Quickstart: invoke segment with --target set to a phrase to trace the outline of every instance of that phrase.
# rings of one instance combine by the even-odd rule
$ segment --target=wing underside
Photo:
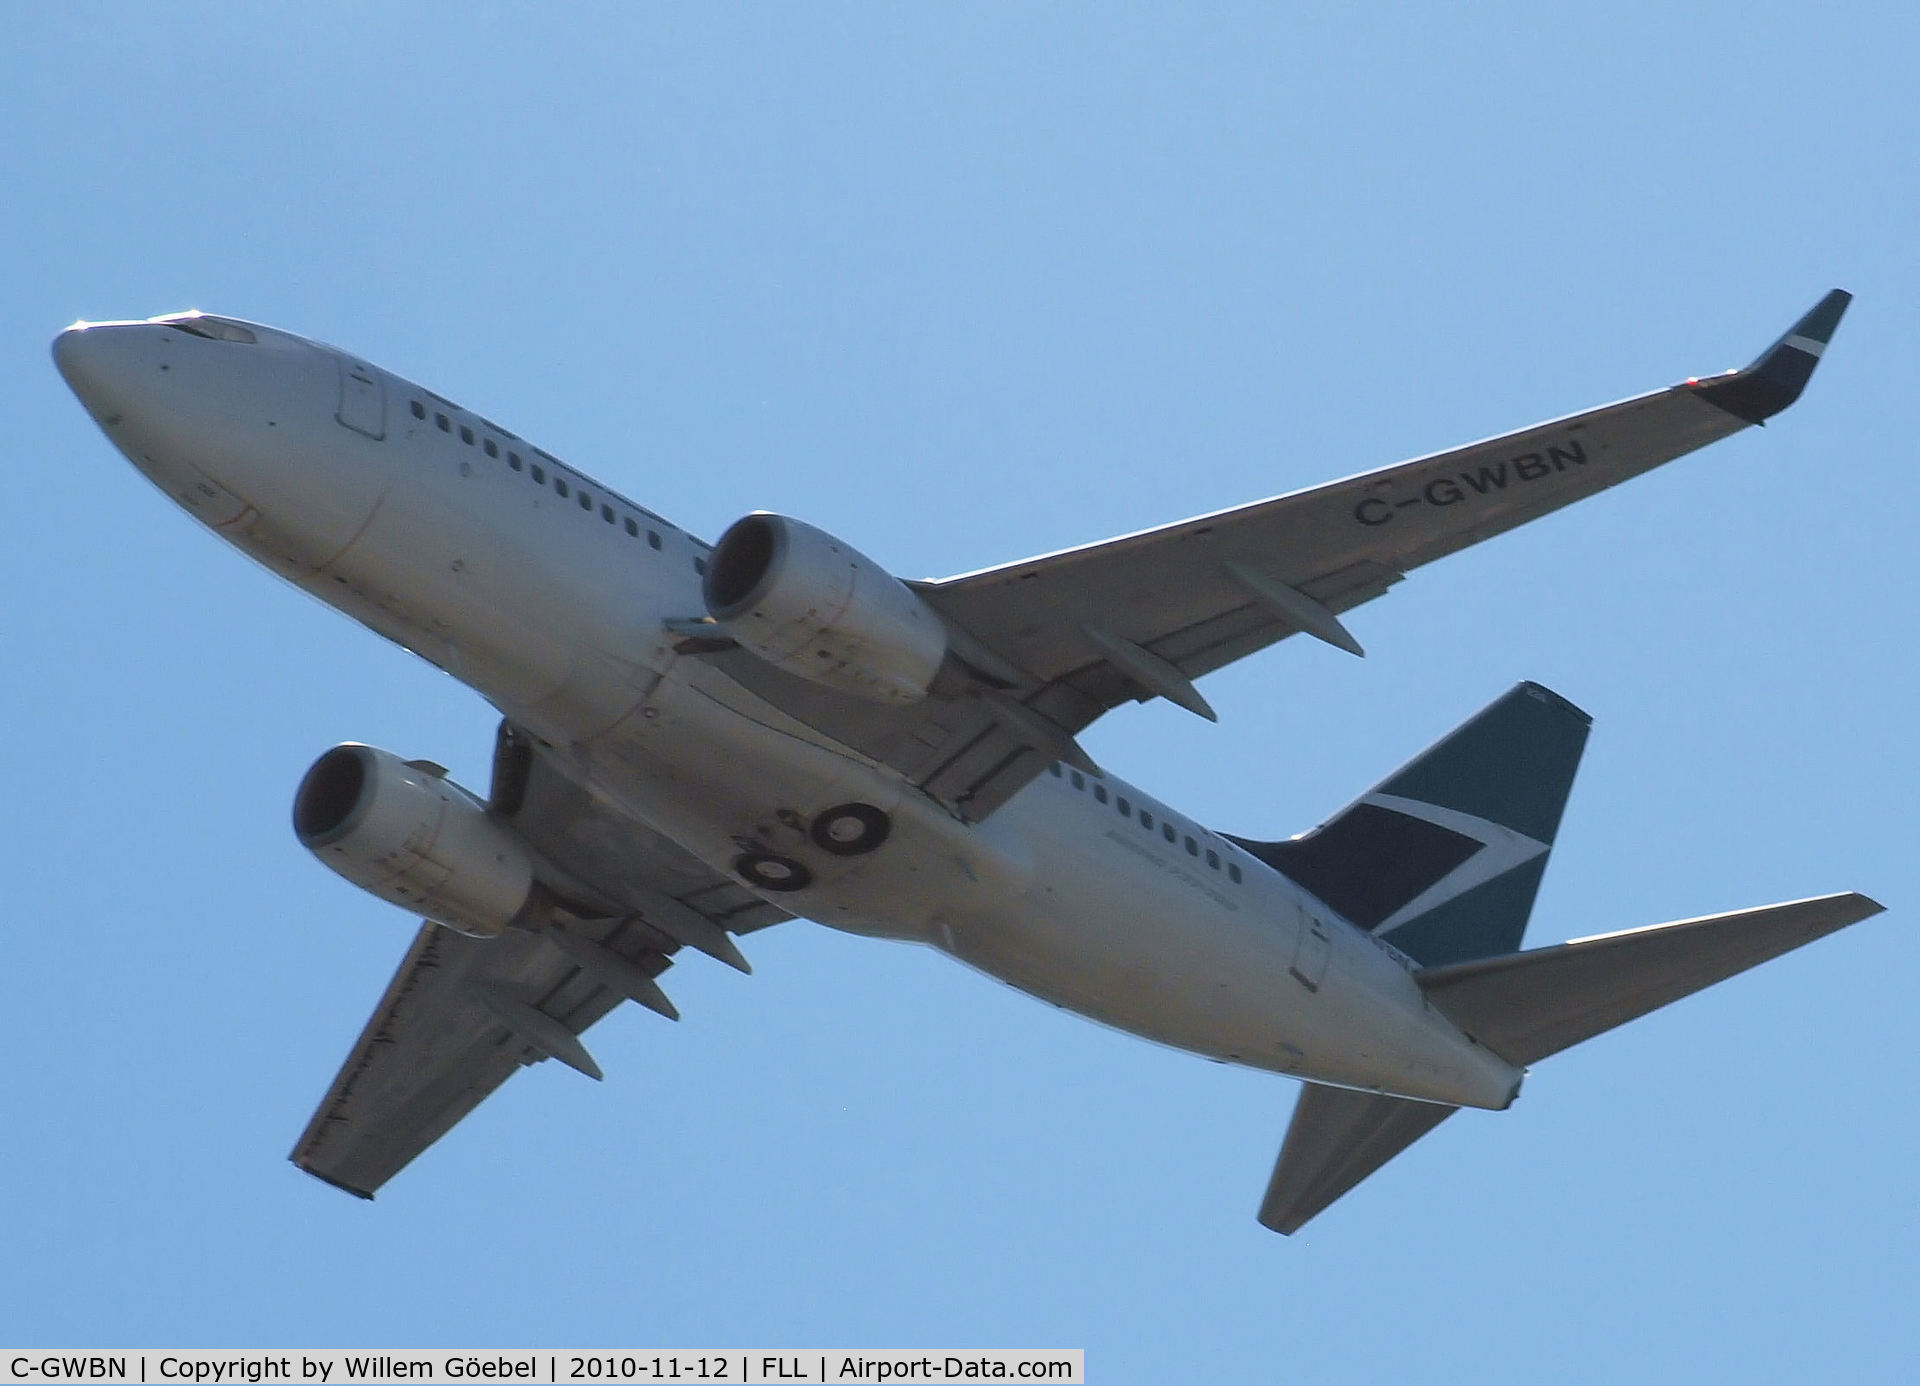
[[[784,711],[895,769],[963,819],[984,818],[1054,760],[1085,761],[1073,738],[1101,714],[1123,703],[1160,696],[1210,717],[1194,679],[1302,631],[1358,654],[1360,647],[1338,618],[1385,592],[1411,570],[1614,486],[1765,419],[1797,399],[1850,298],[1836,289],[1746,369],[1679,385],[1434,455],[1212,515],[947,580],[912,584],[955,633],[957,655],[975,676],[966,686],[907,708],[884,709],[802,681],[735,649],[708,653],[729,675]]]
[[[471,939],[429,922],[423,923],[397,973],[291,1156],[295,1164],[329,1183],[366,1198],[447,1131],[522,1066],[550,1056],[541,1042],[509,1027],[496,1010],[502,1000],[526,1005],[577,1035],[627,998],[568,961],[539,936],[519,932],[488,940]],[[638,952],[636,966],[664,971],[665,959]]]
[[[731,937],[791,917],[708,868],[579,787],[511,726],[503,726],[495,763],[493,812],[512,822],[540,856],[544,877],[563,883],[568,905],[564,925],[480,940],[425,922],[291,1155],[294,1164],[328,1183],[368,1198],[523,1066],[551,1057],[596,1078],[601,1075],[578,1036],[628,999],[670,1017],[678,1015],[655,981],[685,946],[746,969]]]

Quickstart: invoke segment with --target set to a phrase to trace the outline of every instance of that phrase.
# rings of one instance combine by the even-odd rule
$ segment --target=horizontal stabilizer
[[[1861,894],[1844,893],[1591,937],[1551,947],[1426,969],[1415,975],[1434,1006],[1487,1048],[1515,1065],[1526,1066],[1809,942],[1880,912],[1883,907]]]
[[[1459,1108],[1308,1083],[1304,1085],[1259,1214],[1259,1222],[1277,1232],[1289,1235]]]

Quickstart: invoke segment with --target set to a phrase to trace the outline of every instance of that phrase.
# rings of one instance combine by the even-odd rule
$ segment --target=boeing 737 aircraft
[[[1093,764],[1075,737],[1110,707],[1159,697],[1211,720],[1197,678],[1297,632],[1361,653],[1341,616],[1423,565],[1765,420],[1798,398],[1850,300],[1836,289],[1752,364],[1419,460],[1176,524],[940,581],[899,581],[838,538],[775,513],[748,514],[710,546],[480,415],[344,352],[286,331],[200,312],[70,327],[53,344],[59,371],[113,444],[181,507],[272,571],[465,682],[502,713],[488,794],[468,792],[433,763],[354,743],[321,754],[294,795],[295,834],[330,869],[426,920],[291,1156],[310,1174],[367,1199],[522,1066],[547,1058],[600,1078],[580,1035],[625,1000],[675,1018],[658,978],[684,948],[747,971],[736,937],[802,915],[843,931],[929,944],[1038,998],[1192,1053],[1305,1081],[1259,1220],[1289,1234],[1458,1108],[1507,1108],[1531,1063],[1880,910],[1861,894],[1838,894],[1518,951],[1590,720],[1547,688],[1524,682],[1322,825],[1290,841],[1217,833]]]

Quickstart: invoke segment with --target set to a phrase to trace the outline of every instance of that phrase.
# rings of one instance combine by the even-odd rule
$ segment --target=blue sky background
[[[1896,7],[1728,4],[1576,7],[128,6],[16,6],[0,61],[0,390],[14,442],[3,528],[7,1049],[0,1169],[0,1341],[37,1345],[1084,1345],[1094,1381],[1911,1380],[1916,1227],[1916,615],[1916,20]],[[626,1007],[591,1035],[604,1086],[548,1064],[526,1072],[368,1206],[303,1177],[283,1159],[406,945],[412,921],[329,875],[291,839],[286,807],[308,761],[342,738],[436,759],[483,787],[494,717],[475,695],[254,568],[175,511],[111,450],[52,372],[46,342],[66,322],[206,307],[331,339],[476,408],[704,535],[762,507],[821,523],[908,577],[952,573],[1330,479],[1746,361],[1833,284],[1859,296],[1806,400],[1776,423],[1425,571],[1351,618],[1368,660],[1297,640],[1207,680],[1218,728],[1161,703],[1112,715],[1087,737],[1096,758],[1225,831],[1298,832],[1523,677],[1547,682],[1597,718],[1530,943],[1855,887],[1890,913],[1541,1066],[1512,1112],[1457,1117],[1290,1241],[1253,1222],[1296,1085],[1161,1050],[1044,1007],[928,952],[790,924],[750,939],[751,979],[692,957],[668,977],[681,1025]]]

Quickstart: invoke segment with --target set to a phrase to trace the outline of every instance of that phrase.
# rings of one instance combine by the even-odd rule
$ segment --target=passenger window
[[[1177,835],[1174,825],[1170,823],[1162,823],[1162,835],[1165,841],[1172,843],[1176,841]]]
[[[510,468],[515,471],[521,471],[523,468],[523,460],[517,452],[510,451],[508,455],[508,460]]]
[[[1209,849],[1206,853],[1206,860],[1208,865],[1211,869],[1218,870],[1220,866],[1220,859],[1216,851]]]
[[[1076,771],[1071,774],[1071,780],[1073,787],[1077,790],[1083,790],[1085,787],[1085,778],[1080,772]]]
[[[546,480],[546,475],[544,470],[539,464],[534,464],[531,469],[531,478],[537,482],[543,484]]]
[[[650,530],[648,533],[648,540],[650,547],[657,551],[662,548],[662,544],[661,539],[658,533]]]
[[[1199,853],[1198,845],[1195,839],[1188,835],[1184,840],[1184,846],[1186,851],[1189,856],[1198,857]]]
[[[636,521],[630,517],[624,518],[624,527],[627,534],[631,537],[638,537],[639,529]]]
[[[594,509],[594,501],[591,494],[583,490],[577,495],[581,509],[590,512]]]
[[[435,419],[436,425],[442,432],[451,432],[451,425],[448,416],[443,413],[435,412]]]
[[[498,446],[491,438],[484,440],[484,450],[489,457],[497,458],[499,454]]]
[[[1139,822],[1144,829],[1151,830],[1154,822],[1152,814],[1149,811],[1142,809],[1139,815]]]
[[[1057,761],[1049,766],[1049,771],[1054,777],[1060,778],[1064,775],[1060,765]]]
[[[565,497],[569,495],[569,486],[566,480],[562,477],[556,475],[553,481],[554,488],[561,497]]]
[[[1104,803],[1108,802],[1108,791],[1103,785],[1095,784],[1094,793],[1097,802]]]
[[[423,420],[427,417],[427,412],[423,404],[417,400],[413,400],[410,405],[412,414],[416,419]]]
[[[1128,800],[1123,797],[1117,798],[1117,808],[1122,817],[1131,817],[1131,806]]]
[[[474,444],[475,440],[475,435],[470,427],[463,425],[459,430],[462,441],[468,445]]]
[[[1234,883],[1239,884],[1242,880],[1242,874],[1241,869],[1238,864],[1229,862],[1227,868],[1229,879]]]
[[[692,562],[692,566],[697,574],[704,576],[707,570],[707,565],[704,559],[699,557],[695,557]]]

